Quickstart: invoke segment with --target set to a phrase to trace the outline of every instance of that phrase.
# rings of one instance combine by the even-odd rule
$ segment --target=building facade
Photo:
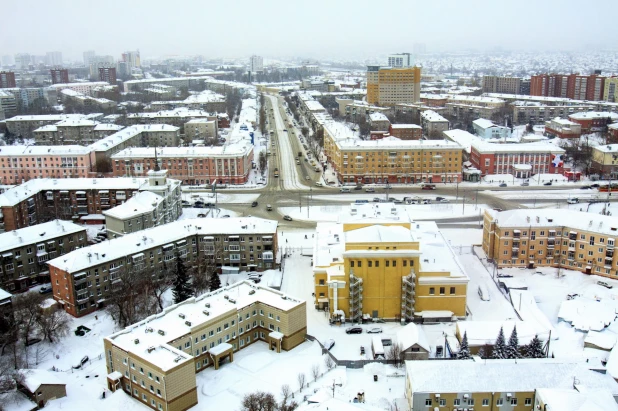
[[[490,75],[486,75],[488,76],[483,76],[482,83],[482,91],[485,93],[497,93],[516,94],[520,94],[521,89],[521,85],[522,79],[518,77],[509,77]]]
[[[87,245],[86,228],[68,221],[56,220],[16,230],[10,233],[0,233],[0,287],[13,293],[27,291],[31,286],[50,282],[49,271],[46,262],[51,259],[61,256],[76,249]]]
[[[511,137],[511,130],[509,127],[501,126],[495,124],[491,121],[486,119],[481,118],[476,120],[471,123],[473,127],[476,135],[486,140],[495,139],[506,139]]]
[[[114,67],[99,67],[98,69],[99,77],[99,81],[108,83],[111,85],[117,85],[116,68]]]
[[[499,212],[495,210],[486,210],[484,214],[483,237],[483,249],[487,254],[488,258],[493,259],[497,267],[510,267],[514,266],[527,267],[546,266],[569,269],[591,274],[615,278],[618,267],[618,259],[613,251],[618,230],[614,217],[567,210],[537,210],[515,210]]]
[[[375,104],[383,106],[392,106],[403,103],[415,103],[420,101],[420,89],[421,67],[394,68],[388,67],[368,66],[367,73],[367,102],[370,104]]]
[[[198,110],[192,110],[185,108],[179,108],[179,109],[159,111],[157,112],[149,112],[129,114],[126,117],[127,124],[132,125],[157,124],[163,124],[172,125],[180,128],[180,133],[184,135],[184,125],[190,120],[202,118],[209,119],[213,116],[209,112]]]
[[[10,71],[0,71],[0,88],[16,88],[15,73],[11,71]]]
[[[474,167],[481,171],[482,176],[497,174],[511,174],[516,178],[528,178],[537,174],[563,174],[564,168],[561,156],[565,154],[565,150],[551,143],[537,143],[503,144],[480,141],[473,141],[471,145],[470,161]]]
[[[114,293],[114,287],[122,286],[123,277],[138,270],[147,273],[161,270],[179,254],[190,267],[200,261],[207,261],[219,270],[225,269],[230,272],[247,271],[262,271],[277,267],[277,222],[253,217],[246,218],[202,219],[183,220],[128,234],[110,240],[104,244],[97,244],[74,251],[62,257],[48,262],[52,282],[53,296],[69,314],[79,317],[99,309],[102,305],[100,301]]]
[[[266,341],[269,348],[278,352],[290,350],[303,342],[306,334],[306,306],[305,302],[266,287],[262,287],[243,281],[216,291],[193,298],[167,308],[160,314],[148,318],[104,339],[108,377],[108,388],[113,391],[122,389],[130,396],[155,410],[174,411],[185,411],[198,403],[195,374],[211,366],[218,370],[224,358],[233,363],[234,353],[258,341]]]
[[[590,75],[571,74],[567,75],[559,74],[542,74],[531,76],[530,96],[536,96],[559,97],[581,100],[597,101],[602,100],[605,89],[605,77],[594,74]]]
[[[598,174],[605,179],[615,179],[618,175],[618,144],[610,144],[608,145],[592,146],[592,163],[590,172]],[[618,130],[618,126],[614,129]]]
[[[250,56],[250,71],[254,73],[261,72],[263,72],[264,68],[263,67],[263,57],[255,55]]]
[[[412,58],[410,53],[395,53],[397,54],[392,54],[388,56],[387,66],[395,68],[406,68],[412,66]]]
[[[69,83],[69,80],[68,69],[56,68],[54,68],[50,70],[50,72],[52,80],[52,84],[58,84],[63,83],[61,84]]]
[[[430,136],[437,136],[441,135],[443,131],[447,131],[449,128],[449,121],[445,118],[436,112],[432,110],[425,110],[420,113],[421,126],[424,131],[425,135]]]
[[[618,113],[610,112],[582,112],[571,114],[568,117],[570,121],[577,123],[581,126],[581,132],[584,134],[599,131],[604,131],[608,125],[618,121]]]
[[[581,125],[571,121],[557,117],[553,119],[545,122],[545,135],[561,138],[579,138],[581,135]]]
[[[581,112],[590,111],[594,109],[594,106],[588,104],[576,105],[551,105],[535,102],[517,102],[512,104],[513,114],[513,124],[539,124],[557,117],[565,118],[574,113]]]
[[[615,77],[611,77],[605,78],[605,82],[603,96],[603,100],[614,103],[618,103],[618,77],[614,76]]]
[[[419,140],[422,138],[423,130],[421,126],[414,124],[391,124],[389,130],[390,135],[394,137],[398,138],[402,140]]]
[[[192,142],[199,141],[205,144],[211,144],[217,142],[218,138],[218,122],[216,116],[212,116],[212,118],[206,118],[190,120],[185,125],[185,139]]]
[[[55,125],[60,122],[67,120],[73,121],[86,120],[90,120],[99,115],[65,114],[53,115],[28,115],[16,116],[6,120],[7,129],[14,135],[23,137],[25,139],[35,138],[34,131],[43,126]],[[37,144],[50,144],[50,140],[39,140]],[[65,123],[65,125],[69,125],[69,123]],[[51,144],[56,145],[56,143]]]
[[[450,312],[441,317],[464,317],[466,313],[466,294],[468,278],[434,222],[411,222],[405,215],[400,215],[394,205],[372,204],[351,206],[351,215],[343,217],[339,223],[318,223],[315,236],[313,266],[315,285],[315,306],[329,313],[331,321],[342,321],[358,322],[372,318],[392,319],[404,322],[423,319],[423,312]],[[422,233],[431,233],[427,240]]]

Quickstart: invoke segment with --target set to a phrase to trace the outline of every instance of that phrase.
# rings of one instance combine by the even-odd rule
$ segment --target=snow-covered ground
[[[188,190],[182,192],[182,199],[193,203],[198,200],[206,203],[210,202],[212,203],[243,204],[250,204],[257,199],[261,195],[258,193],[254,194],[226,193],[225,190],[217,190],[216,195],[209,190],[204,191],[198,190]]]

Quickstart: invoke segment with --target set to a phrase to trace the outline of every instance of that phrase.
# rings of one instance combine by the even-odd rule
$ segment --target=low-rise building
[[[67,396],[66,389],[66,384],[58,377],[58,373],[50,371],[38,369],[24,369],[19,371],[23,377],[18,380],[17,385],[18,389],[26,395],[31,401],[37,405],[36,409],[42,409],[48,401]]]
[[[198,400],[195,374],[209,367],[219,368],[223,360],[233,361],[234,353],[258,341],[265,341],[270,349],[278,352],[291,350],[304,341],[306,333],[306,302],[274,290],[243,281],[166,308],[162,313],[148,318],[104,339],[106,357],[108,388],[113,391],[121,389],[156,410],[178,411],[187,409],[197,404]]]
[[[184,134],[184,125],[189,121],[198,118],[205,118],[207,119],[213,115],[205,111],[197,110],[192,110],[185,108],[180,108],[172,110],[167,110],[155,112],[148,112],[129,114],[126,117],[127,124],[132,125],[155,124],[159,124],[172,125],[180,128],[182,134]]]
[[[23,137],[25,139],[35,138],[34,131],[43,126],[52,125],[68,120],[70,121],[91,120],[95,117],[99,117],[99,114],[88,115],[78,114],[55,114],[51,115],[25,115],[12,117],[6,120],[7,129],[14,135]],[[49,144],[48,140],[41,144]],[[55,128],[54,131],[58,131]]]
[[[389,128],[389,132],[391,136],[398,138],[402,140],[419,140],[422,138],[422,134],[423,130],[421,126],[414,124],[391,124]]]
[[[618,144],[610,144],[608,145],[592,146],[592,162],[590,172],[598,174],[604,178],[615,179],[618,175]]]
[[[212,117],[196,119],[191,120],[185,123],[185,141],[194,141],[199,140],[207,144],[215,143],[218,138],[218,122],[216,116],[212,116]]]
[[[91,109],[103,111],[109,110],[114,108],[118,105],[115,101],[104,98],[99,98],[91,96],[69,89],[62,89],[60,92],[60,97],[65,105],[73,104],[79,110],[87,110]]]
[[[581,124],[568,120],[557,117],[553,119],[545,122],[545,134],[552,137],[565,138],[579,138],[581,135]]]
[[[501,126],[494,124],[492,121],[482,118],[472,121],[472,125],[476,134],[480,137],[487,140],[494,139],[506,139],[511,137],[511,130],[509,127]]]
[[[423,110],[420,115],[421,122],[421,126],[424,131],[426,136],[430,136],[431,137],[441,135],[442,132],[449,129],[449,121],[445,118],[436,112],[432,110]]]
[[[74,145],[67,145],[63,146],[0,146],[0,175],[2,184],[11,185],[16,185],[35,178],[85,178],[94,170],[90,160],[90,149],[82,146]]]
[[[150,170],[154,169],[156,157],[168,172],[170,177],[181,180],[185,184],[242,184],[246,183],[253,164],[253,146],[249,141],[242,140],[238,142],[222,146],[200,147],[173,147],[157,148],[155,153],[155,148],[129,148],[116,153],[111,157],[114,176],[143,176]]]
[[[566,151],[554,144],[541,142],[537,143],[507,144],[492,143],[483,141],[473,141],[471,145],[470,161],[474,167],[481,171],[481,175],[502,174],[511,174],[516,178],[529,178],[533,175],[540,174],[562,174],[564,170],[564,165],[562,157]]]
[[[68,83],[64,83],[54,84],[48,88],[54,90],[57,92],[66,89],[72,90],[87,96],[94,96],[94,89],[98,87],[105,86],[110,86],[110,84],[106,82],[98,81],[100,82],[88,82]]]
[[[610,112],[582,112],[569,115],[569,120],[570,120],[581,125],[581,132],[584,134],[597,131],[602,131],[609,125],[618,121],[618,113]]]
[[[406,361],[406,383],[405,394],[410,410],[435,409],[479,409],[491,411],[504,410],[551,410],[547,408],[536,408],[540,405],[538,389],[562,389],[570,392],[603,390],[610,393],[609,397],[616,401],[618,397],[618,384],[608,375],[588,368],[588,363],[562,359],[528,359],[506,360],[474,359],[450,361],[446,360]]]
[[[109,210],[104,211],[106,227],[108,238],[113,238],[145,229],[158,226],[176,221],[182,213],[180,181],[167,178],[167,170],[161,170],[157,166],[152,170],[148,171],[148,186],[141,188],[139,193],[133,196],[125,202]]]
[[[618,225],[613,217],[561,209],[544,210],[536,209],[534,210],[515,210],[499,212],[495,210],[486,210],[484,215],[483,234],[483,249],[489,258],[494,260],[498,267],[518,266],[523,267],[549,266],[581,271],[585,273],[611,277],[617,275],[618,263],[614,250]]]
[[[135,272],[150,273],[160,270],[178,255],[184,258],[187,264],[192,264],[200,260],[209,261],[220,270],[233,271],[262,271],[277,267],[277,221],[260,219],[255,217],[212,219],[196,219],[184,220],[158,226],[112,239],[103,244],[97,244],[76,250],[62,257],[48,262],[53,288],[53,296],[69,314],[78,317],[97,310],[114,291],[115,287],[122,287],[125,276]]]
[[[538,102],[530,101],[517,101],[512,104],[513,112],[513,124],[537,124],[542,123],[548,119],[557,118],[555,117],[565,118],[571,114],[584,111],[589,111],[594,109],[594,106],[590,104],[570,105],[550,105]]]
[[[86,228],[68,221],[55,220],[48,222],[19,229],[12,232],[0,234],[0,283],[1,287],[12,292],[22,292],[28,290],[30,286],[50,282],[49,269],[45,263],[49,260],[61,256],[73,250],[87,245]]]
[[[338,223],[317,223],[313,255],[313,266],[315,289],[315,306],[329,312],[331,322],[344,320],[355,322],[372,318],[396,319],[402,321],[435,321],[436,317],[449,320],[454,316],[462,317],[466,315],[466,292],[469,279],[454,253],[434,222],[414,222],[391,204],[363,204],[351,206],[350,215],[342,216]]]
[[[384,131],[389,130],[390,125],[390,121],[386,115],[382,113],[376,112],[378,113],[373,113],[369,114],[369,123],[372,130],[380,131]]]

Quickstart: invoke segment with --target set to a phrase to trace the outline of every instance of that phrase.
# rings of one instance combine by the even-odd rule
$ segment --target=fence
[[[83,368],[85,364],[91,365],[93,361],[98,361],[104,359],[104,354],[102,353],[98,353],[100,354],[96,354],[93,356],[87,356],[83,357],[89,359],[84,362],[80,362],[80,367],[76,368],[78,366],[74,366],[68,369],[64,370],[61,369],[54,366],[47,371],[73,373],[75,370]]]
[[[373,363],[379,363],[383,364],[396,365],[401,364],[401,360],[340,360],[335,357],[328,349],[324,348],[323,344],[319,340],[312,336],[306,333],[306,340],[314,341],[318,343],[322,349],[322,353],[330,356],[334,363],[338,366],[345,366],[346,368],[357,369],[362,368],[366,365]]]

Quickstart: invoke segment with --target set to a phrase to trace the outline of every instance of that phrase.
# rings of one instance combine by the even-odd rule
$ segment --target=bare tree
[[[283,397],[282,400],[282,404],[286,404],[289,398],[291,393],[291,389],[289,385],[287,384],[285,384],[281,386],[281,396]]]
[[[19,328],[19,335],[26,346],[30,346],[30,339],[33,333],[37,328],[37,321],[40,311],[40,303],[43,301],[44,297],[37,293],[31,292],[27,292],[18,296],[14,296],[12,304],[13,306],[13,312],[16,323]]]
[[[140,320],[154,313],[152,307],[148,290],[148,279],[143,275],[143,271],[139,269],[126,269],[122,266],[119,271],[116,273],[117,277],[112,280],[112,292],[105,302],[107,302],[106,309],[118,325],[123,328]]]
[[[400,368],[403,364],[403,349],[402,345],[394,341],[393,342],[389,350],[387,351],[386,356],[387,360],[393,360],[397,362],[395,364],[397,368]]]
[[[259,155],[258,160],[259,165],[261,174],[264,175],[265,171],[266,173],[267,163],[267,158],[264,152],[265,151],[261,151]]]
[[[324,358],[324,362],[326,367],[329,371],[334,368],[336,364],[335,363],[331,357],[330,355],[326,354]]]
[[[171,287],[172,277],[172,273],[170,269],[164,265],[164,269],[160,270],[153,269],[149,269],[144,272],[144,285],[149,294],[152,296],[158,308],[158,311],[162,311],[164,307],[164,303],[163,296],[167,290]]]
[[[319,364],[314,364],[312,367],[311,372],[314,379],[314,382],[316,382],[320,374],[320,368]]]
[[[243,397],[242,404],[242,411],[276,411],[278,407],[273,394],[259,391],[247,394]]]
[[[301,372],[297,374],[297,379],[299,386],[299,390],[302,392],[303,387],[304,388],[306,377],[304,373]]]
[[[41,310],[36,320],[40,331],[46,340],[47,339],[50,343],[54,343],[58,339],[68,334],[70,321],[68,314],[64,310],[60,310],[55,308],[45,310]]]

